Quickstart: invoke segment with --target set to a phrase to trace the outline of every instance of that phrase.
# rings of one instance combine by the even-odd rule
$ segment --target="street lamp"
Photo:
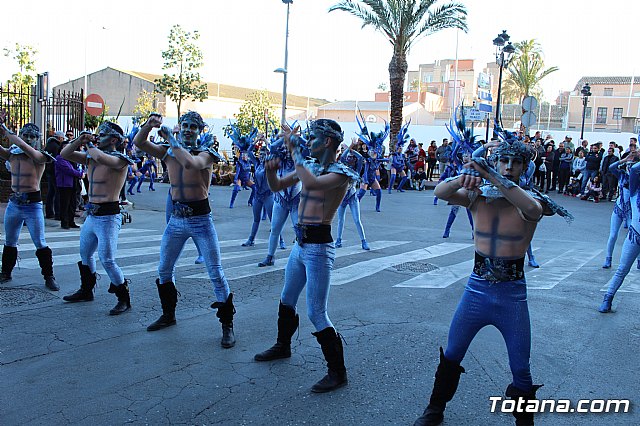
[[[580,137],[580,141],[584,140],[583,139],[586,110],[588,99],[592,94],[590,91],[591,87],[590,87],[589,83],[586,83],[581,90],[583,106],[582,119],[581,132]]]
[[[288,52],[289,20],[289,12],[290,6],[293,2],[293,0],[283,0],[281,1],[287,5],[286,26],[285,43],[284,64],[284,68],[277,68],[274,72],[283,74],[282,106],[281,119],[282,124],[286,123],[286,106],[287,86],[288,64]]]
[[[502,83],[503,67],[508,64],[511,57],[515,51],[515,48],[511,42],[509,42],[510,37],[504,29],[493,41],[493,45],[496,46],[496,62],[499,66],[499,80],[496,105],[495,120],[496,125],[501,124],[501,112],[500,107]]]

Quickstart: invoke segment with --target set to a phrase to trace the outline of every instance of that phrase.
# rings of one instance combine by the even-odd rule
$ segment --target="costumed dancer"
[[[358,233],[360,237],[363,250],[371,250],[366,240],[364,229],[361,221],[360,208],[360,202],[357,196],[355,186],[358,181],[353,179],[337,211],[338,221],[338,227],[337,238],[335,244],[336,249],[342,247],[342,237],[347,206],[349,207]],[[348,166],[359,176],[363,167],[363,157],[355,149],[358,140],[354,138],[350,147],[342,143],[343,150],[339,161]]]
[[[275,263],[275,251],[279,238],[281,250],[285,248],[284,241],[281,235],[285,222],[289,216],[294,229],[298,221],[298,207],[300,200],[300,195],[302,187],[302,183],[298,181],[293,185],[282,188],[274,193],[274,203],[273,207],[267,257],[262,262],[258,263],[259,267],[273,266]],[[279,166],[277,172],[277,176],[281,178],[295,172],[295,163],[288,149],[282,143],[282,138],[278,139],[276,131],[272,134],[269,152],[271,157],[278,158],[279,162]],[[302,155],[306,157],[309,153],[308,149],[304,143],[304,139],[301,138],[303,145],[301,145]],[[296,123],[292,126],[295,127]]]
[[[313,334],[320,344],[329,372],[311,388],[312,392],[320,393],[332,391],[347,384],[347,376],[344,359],[342,342],[327,314],[330,283],[330,273],[335,257],[335,250],[331,233],[331,222],[352,180],[360,178],[349,166],[336,162],[336,152],[343,139],[343,132],[336,121],[320,118],[310,123],[309,151],[314,160],[306,160],[302,152],[303,141],[287,125],[283,125],[284,139],[295,161],[295,172],[281,178],[277,176],[280,161],[278,157],[267,162],[266,168],[269,185],[274,192],[302,182],[302,190],[299,207],[299,222],[296,226],[296,242],[292,249],[285,271],[285,280],[279,304],[277,341],[272,347],[254,356],[255,361],[267,361],[291,357],[291,338],[300,324],[295,308],[299,297],[306,285],[307,313],[316,330]]]
[[[252,208],[253,212],[253,220],[251,232],[248,240],[241,246],[254,246],[254,241],[260,224],[262,212],[265,211],[270,220],[272,220],[273,204],[273,194],[268,185],[265,173],[265,161],[268,153],[266,144],[263,144],[260,149],[257,158],[254,153],[254,147],[253,143],[248,151],[248,156],[254,167],[255,190]]]
[[[403,151],[403,146],[409,141],[409,135],[407,132],[410,121],[402,126],[397,136],[396,152],[391,153],[390,159],[391,161],[391,176],[388,188],[388,194],[391,194],[397,174],[402,178],[398,186],[397,191],[404,192],[403,188],[408,178],[405,171],[408,161]]]
[[[439,425],[443,421],[445,406],[453,397],[464,369],[460,364],[476,334],[486,325],[493,325],[500,331],[506,343],[513,380],[506,389],[506,395],[515,401],[516,407],[513,413],[517,425],[533,425],[533,413],[524,410],[534,398],[539,385],[533,385],[530,369],[531,334],[524,269],[524,256],[538,223],[544,215],[558,214],[570,220],[572,216],[563,208],[535,189],[525,190],[519,186],[519,176],[528,167],[531,154],[529,148],[514,138],[512,134],[504,132],[501,143],[494,151],[496,170],[483,158],[473,158],[465,167],[459,176],[447,179],[435,188],[436,195],[443,200],[469,208],[473,214],[475,226],[475,258],[474,267],[451,323],[446,350],[440,349],[440,362],[435,375],[435,381],[429,403],[423,414],[413,425]],[[483,185],[483,178],[489,182]]]
[[[237,196],[241,189],[248,187],[252,190],[247,204],[252,207],[252,202],[255,192],[254,183],[251,179],[251,161],[249,160],[247,152],[253,144],[254,139],[258,131],[255,127],[249,135],[242,135],[238,127],[233,124],[229,124],[227,136],[232,139],[233,144],[238,148],[239,154],[236,163],[236,173],[234,179],[234,185],[229,208],[233,208]]]
[[[89,201],[86,207],[87,215],[80,233],[80,253],[81,259],[78,263],[81,283],[78,291],[62,299],[68,302],[85,302],[94,300],[93,290],[96,284],[97,275],[94,255],[96,251],[102,265],[111,281],[108,292],[116,295],[118,301],[115,307],[110,310],[110,315],[119,315],[130,309],[129,280],[125,278],[116,261],[117,242],[122,223],[119,201],[119,193],[127,174],[127,166],[133,164],[133,160],[115,148],[124,141],[124,133],[117,124],[106,121],[101,124],[95,136],[85,132],[62,149],[61,156],[66,159],[87,166],[87,174],[89,182],[88,193]],[[86,153],[77,151],[83,145],[87,147]]]
[[[449,153],[448,161],[441,177],[441,181],[447,178],[452,178],[458,176],[464,168],[463,166],[469,161],[472,155],[481,145],[476,139],[473,133],[473,128],[466,128],[466,121],[463,108],[458,107],[454,116],[450,119],[450,123],[446,127],[452,137]],[[443,235],[443,238],[449,238],[451,228],[461,207],[457,205],[452,205],[449,214]],[[472,232],[472,238],[473,240],[474,225],[471,212],[465,208]],[[461,119],[455,119],[459,113]],[[434,194],[434,205],[437,198]]]
[[[361,141],[367,145],[369,157],[365,157],[365,162],[363,178],[363,183],[357,194],[358,199],[361,200],[367,189],[371,188],[374,192],[376,197],[376,212],[381,212],[380,208],[382,193],[378,179],[380,164],[389,160],[382,158],[383,143],[389,134],[390,129],[389,124],[385,121],[385,127],[383,131],[377,133],[369,131],[366,126],[364,118],[359,111],[360,119],[356,115],[356,121],[361,131],[358,135]]]
[[[142,167],[138,170],[140,174],[138,178],[137,192],[140,193],[141,191],[141,187],[145,179],[145,175],[149,175],[149,191],[155,191],[154,186],[154,182],[157,175],[157,165],[155,159],[149,156],[147,156],[143,163]]]
[[[607,269],[611,268],[613,252],[620,228],[624,224],[626,229],[631,218],[631,207],[629,189],[629,176],[627,172],[627,163],[617,164],[613,163],[609,168],[609,172],[614,174],[618,180],[618,196],[615,202],[610,221],[610,232],[607,244],[605,261],[602,268]],[[635,152],[630,154],[626,157],[632,157],[631,161],[637,161],[640,159]],[[637,265],[640,269],[640,258]]]
[[[140,177],[140,173],[138,172],[136,164],[134,163],[129,165],[127,169],[127,176],[129,179],[129,186],[127,190],[127,194],[130,195],[134,195],[133,189],[138,182]]]
[[[36,149],[41,137],[41,133],[39,127],[32,123],[25,124],[20,130],[18,137],[6,127],[7,114],[6,110],[0,110],[0,136],[6,137],[11,145],[8,149],[0,146],[0,157],[7,161],[11,177],[11,195],[5,211],[4,218],[5,242],[2,255],[2,265],[0,275],[0,284],[12,280],[12,273],[17,261],[19,235],[25,223],[36,248],[35,253],[39,263],[44,280],[46,288],[55,291],[60,289],[54,277],[52,251],[48,246],[45,237],[45,228],[42,199],[40,189],[40,182],[47,162],[55,161],[53,157],[46,152]]]
[[[629,196],[631,215],[629,222],[629,228],[627,237],[623,244],[619,265],[615,273],[608,283],[608,289],[604,296],[603,302],[599,308],[599,312],[604,313],[608,313],[612,312],[612,300],[629,272],[634,262],[640,256],[640,164],[636,156],[628,155],[627,157],[611,165],[609,169],[616,167],[625,167],[628,174]]]
[[[171,184],[172,214],[163,234],[160,250],[159,277],[156,281],[163,313],[157,320],[147,327],[147,331],[156,331],[176,324],[175,312],[178,292],[175,286],[175,265],[188,238],[192,238],[203,256],[214,291],[216,301],[210,306],[217,310],[217,315],[222,325],[221,347],[228,348],[235,346],[233,319],[235,311],[233,303],[233,295],[230,290],[222,268],[219,244],[211,213],[208,194],[214,162],[223,160],[214,148],[198,145],[199,137],[205,126],[201,116],[196,112],[190,111],[179,117],[179,132],[176,139],[168,127],[162,126],[162,117],[158,114],[152,114],[135,137],[134,144],[148,154],[161,159],[166,163]],[[147,141],[147,137],[152,128],[160,128],[158,134],[170,144],[160,145]]]

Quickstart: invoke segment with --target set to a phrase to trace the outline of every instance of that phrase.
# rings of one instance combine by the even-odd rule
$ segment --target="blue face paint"
[[[197,144],[198,139],[200,135],[200,129],[199,125],[196,121],[186,118],[180,123],[180,137],[182,142],[184,146],[195,147]]]

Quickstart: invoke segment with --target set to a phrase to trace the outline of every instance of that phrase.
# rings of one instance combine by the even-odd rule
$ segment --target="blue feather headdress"
[[[385,119],[385,127],[383,131],[377,133],[375,132],[371,132],[367,129],[364,118],[360,110],[356,116],[356,121],[360,129],[360,133],[357,133],[359,139],[367,145],[369,149],[375,152],[381,157],[383,150],[383,144],[389,134],[390,129],[389,124]],[[359,114],[360,118],[357,118]]]
[[[458,175],[465,163],[464,158],[467,155],[470,159],[473,152],[482,145],[477,141],[473,133],[473,128],[466,127],[466,121],[464,113],[464,105],[460,106],[455,109],[453,117],[451,117],[449,125],[444,124],[451,136],[451,148],[448,165],[446,171],[447,176],[452,177]]]
[[[269,153],[269,158],[279,158],[284,161],[288,155],[288,150],[284,142],[284,138],[280,134],[278,127],[275,126],[271,133],[269,143],[267,148]],[[309,156],[308,143],[309,127],[307,122],[307,129],[302,131],[300,136],[297,137],[300,146],[302,151],[302,155],[305,157]],[[288,126],[292,129],[295,129],[298,124],[297,119],[293,124]]]
[[[255,138],[258,132],[258,129],[254,127],[249,135],[242,135],[242,134],[238,127],[230,122],[228,127],[227,136],[231,139],[233,144],[243,153],[248,151],[254,143]]]
[[[397,140],[396,147],[402,149],[405,144],[409,141],[410,137],[408,133],[408,128],[410,124],[411,120],[409,120],[406,124],[402,126],[397,136]]]

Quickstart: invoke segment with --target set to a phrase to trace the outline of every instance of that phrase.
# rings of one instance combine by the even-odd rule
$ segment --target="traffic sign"
[[[104,112],[105,108],[105,104],[103,99],[100,95],[96,94],[89,94],[86,98],[84,103],[85,105],[85,109],[87,113],[93,116],[100,116]]]
[[[481,111],[475,108],[467,108],[469,109],[465,109],[465,119],[471,121],[484,121],[485,117],[484,118],[485,114]]]
[[[539,104],[537,99],[532,96],[528,96],[524,98],[522,102],[522,106],[523,112],[531,111],[535,111],[538,107]]]
[[[523,126],[528,129],[537,123],[537,118],[536,114],[532,111],[527,111],[522,115],[522,119],[521,121]]]

